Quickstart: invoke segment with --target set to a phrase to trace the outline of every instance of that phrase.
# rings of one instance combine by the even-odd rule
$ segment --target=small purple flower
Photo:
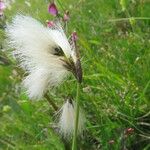
[[[56,6],[54,2],[53,2],[49,4],[48,11],[51,15],[56,16],[58,15],[58,11]]]
[[[70,18],[69,15],[69,11],[66,11],[64,14],[63,20],[65,21],[63,22],[67,22]]]
[[[73,32],[72,35],[72,39],[75,43],[77,41],[78,37],[76,32]]]

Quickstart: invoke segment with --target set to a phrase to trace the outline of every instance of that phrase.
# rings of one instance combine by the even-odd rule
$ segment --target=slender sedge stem
[[[68,31],[68,25],[66,21],[64,25],[65,32],[67,35]]]
[[[77,83],[77,87],[76,98],[76,105],[75,118],[74,132],[73,137],[72,146],[72,150],[77,150],[77,133],[78,129],[79,115],[79,97],[80,83]]]
[[[47,93],[44,95],[45,98],[53,108],[56,112],[58,109],[57,105],[51,100]]]

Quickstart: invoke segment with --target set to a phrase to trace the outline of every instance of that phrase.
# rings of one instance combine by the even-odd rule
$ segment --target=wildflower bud
[[[125,130],[125,134],[128,135],[133,134],[134,130],[133,128],[128,128]]]
[[[65,21],[63,22],[67,22],[70,18],[69,15],[69,11],[66,11],[64,14],[63,20]]]
[[[56,6],[54,2],[53,2],[49,4],[48,11],[51,15],[56,16],[58,15],[58,11]]]
[[[49,28],[54,27],[54,25],[55,25],[53,21],[48,21],[47,19],[46,24],[47,22],[47,27],[51,27]]]

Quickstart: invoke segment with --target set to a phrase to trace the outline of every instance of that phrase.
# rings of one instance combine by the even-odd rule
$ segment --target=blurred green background
[[[82,65],[84,74],[82,88],[80,94],[81,105],[85,112],[87,120],[86,129],[83,136],[79,140],[79,149],[86,150],[150,150],[150,0],[59,0],[55,0],[56,4],[63,15],[65,10],[69,10],[70,14],[70,20],[68,26],[69,33],[76,30],[79,37],[78,45],[82,56]],[[24,93],[21,87],[21,81],[23,77],[23,71],[18,68],[18,64],[11,56],[8,48],[5,42],[5,23],[11,22],[12,18],[18,13],[30,15],[46,25],[46,20],[50,20],[54,18],[47,11],[49,0],[15,0],[4,10],[5,18],[0,20],[0,150],[22,149],[39,150],[59,150],[70,149],[65,147],[66,143],[55,131],[53,127],[54,117],[55,113],[53,109],[45,99],[38,101],[31,101]],[[62,105],[65,97],[69,94],[75,97],[76,89],[76,81],[71,77],[63,84],[58,88],[49,92],[50,97],[54,100],[58,107]]]

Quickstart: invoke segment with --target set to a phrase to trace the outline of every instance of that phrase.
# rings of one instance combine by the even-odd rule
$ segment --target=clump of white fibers
[[[74,131],[75,122],[76,112],[75,114],[76,107],[76,103],[70,99],[68,99],[62,107],[59,112],[60,113],[60,117],[58,125],[60,134],[65,138],[67,139],[71,138]],[[85,119],[85,117],[81,109],[80,110],[79,114],[78,129],[78,135],[82,133],[84,129]]]
[[[59,23],[55,23],[55,26],[52,28],[48,28],[42,25],[41,23],[29,16],[18,15],[13,19],[12,24],[8,25],[7,24],[6,33],[8,37],[8,40],[10,47],[14,49],[13,54],[20,62],[20,66],[25,70],[27,75],[23,81],[23,84],[30,98],[37,99],[41,98],[48,88],[51,88],[59,85],[64,79],[68,74],[69,72],[64,66],[64,60],[71,57],[71,47],[64,32]],[[60,53],[64,53],[61,56]]]

